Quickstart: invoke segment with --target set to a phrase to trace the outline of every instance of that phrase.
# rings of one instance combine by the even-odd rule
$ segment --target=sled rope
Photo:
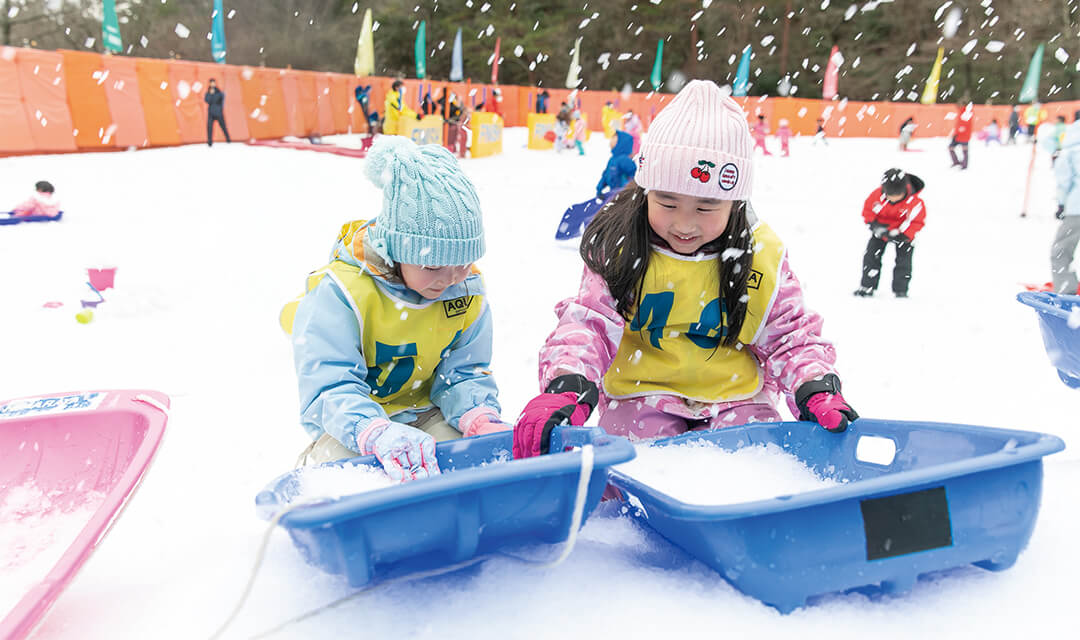
[[[268,637],[292,625],[314,617],[368,593],[397,583],[433,577],[453,572],[497,557],[501,557],[543,568],[553,567],[562,563],[570,554],[576,544],[579,529],[583,518],[588,486],[593,471],[595,454],[593,445],[584,445],[581,450],[581,463],[568,537],[559,555],[552,560],[535,560],[503,552],[478,556],[450,566],[401,576],[363,587],[351,594],[287,620],[274,627],[251,636],[251,640]],[[232,624],[249,597],[257,575],[264,560],[270,537],[282,518],[294,510],[332,499],[327,497],[305,499],[278,512],[269,522],[257,552],[255,562],[245,587],[238,601],[223,624],[210,636],[210,640],[217,640]]]

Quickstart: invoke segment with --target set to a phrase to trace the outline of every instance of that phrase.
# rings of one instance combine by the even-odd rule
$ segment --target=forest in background
[[[1039,94],[1042,101],[1080,99],[1077,77],[1080,64],[1080,0],[921,0],[835,1],[759,0],[752,2],[713,0],[574,0],[389,0],[378,2],[347,0],[224,0],[228,63],[351,73],[364,10],[372,8],[377,27],[374,36],[376,74],[415,77],[414,40],[418,23],[425,20],[428,79],[448,79],[454,35],[461,27],[465,76],[489,83],[495,39],[501,37],[499,83],[564,87],[575,39],[582,38],[580,57],[582,88],[648,90],[658,40],[664,40],[662,91],[678,88],[681,78],[705,78],[731,84],[744,46],[753,46],[750,95],[778,95],[783,77],[788,76],[795,97],[821,98],[824,70],[831,47],[837,45],[845,61],[840,68],[839,96],[859,100],[918,101],[940,45],[945,51],[938,101],[1006,104],[1015,101],[1036,45],[1046,43]],[[211,61],[209,33],[213,0],[117,0],[116,5],[126,55]],[[102,0],[0,0],[0,45],[102,51]],[[954,7],[961,9],[961,23],[952,38],[942,35],[947,13]]]

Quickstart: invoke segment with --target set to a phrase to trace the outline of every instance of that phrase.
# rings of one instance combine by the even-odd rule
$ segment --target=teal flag
[[[1028,70],[1018,98],[1018,102],[1023,103],[1030,103],[1038,100],[1038,90],[1041,72],[1041,68],[1044,50],[1044,44],[1040,43],[1037,48],[1030,62]]]
[[[733,96],[746,96],[749,85],[750,59],[751,57],[751,46],[747,45],[744,50],[738,66],[736,76],[733,85]]]
[[[416,75],[418,79],[424,79],[426,76],[426,46],[425,29],[426,31],[425,21],[421,21],[416,35],[414,51],[415,55]]]
[[[104,7],[103,34],[103,41],[105,50],[120,54],[123,50],[123,46],[116,13],[114,0],[104,0]]]
[[[449,78],[451,82],[459,82],[464,79],[463,68],[462,50],[461,29],[459,28],[456,34],[453,46],[451,68]]]
[[[650,82],[654,91],[659,90],[662,80],[662,68],[663,46],[663,40],[659,40],[658,42],[656,55],[650,78]]]
[[[212,32],[211,47],[213,60],[218,63],[225,63],[226,57],[226,44],[224,28],[224,20],[222,4],[222,0],[214,0],[214,7],[212,17]]]

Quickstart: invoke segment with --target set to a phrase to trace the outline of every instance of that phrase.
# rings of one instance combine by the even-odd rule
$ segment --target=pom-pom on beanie
[[[655,117],[641,146],[635,180],[638,185],[646,189],[721,200],[748,200],[752,194],[753,144],[745,114],[736,102],[711,81],[692,80]]]
[[[450,152],[439,145],[419,146],[406,137],[387,135],[379,138],[367,155],[366,176],[383,191],[383,207],[368,235],[368,240],[379,255],[391,264],[399,263],[435,266],[465,265],[477,261],[485,251],[480,205],[474,187]]]

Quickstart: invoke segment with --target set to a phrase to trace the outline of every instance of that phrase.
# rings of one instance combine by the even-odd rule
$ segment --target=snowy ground
[[[301,291],[307,271],[323,264],[341,222],[377,215],[382,197],[362,176],[363,161],[311,152],[236,145],[0,159],[0,203],[25,198],[36,179],[52,180],[67,211],[63,223],[0,227],[0,398],[79,389],[154,388],[170,394],[174,408],[164,444],[136,498],[33,637],[39,639],[206,638],[231,609],[249,573],[264,524],[254,517],[253,496],[269,480],[290,468],[307,439],[299,426],[290,348],[276,322],[280,305]],[[922,153],[899,153],[892,140],[834,140],[826,149],[797,138],[792,157],[758,159],[754,206],[785,240],[810,304],[826,317],[825,334],[837,343],[846,396],[863,416],[952,422],[1043,431],[1074,441],[1078,395],[1059,382],[1044,353],[1034,312],[1014,301],[1020,282],[1048,280],[1048,248],[1055,226],[1049,160],[1039,156],[1029,218],[1019,218],[1030,147],[974,148],[970,171],[949,170],[944,139],[915,140]],[[920,582],[909,595],[873,601],[859,595],[835,596],[786,617],[735,590],[714,573],[622,517],[593,517],[568,562],[542,571],[496,560],[463,573],[387,588],[288,628],[273,638],[352,636],[470,638],[719,636],[746,638],[1074,637],[1079,626],[1074,583],[1080,571],[1075,542],[1080,532],[1080,446],[1047,459],[1043,506],[1032,542],[1013,569],[994,574],[969,567]],[[506,417],[513,417],[536,390],[536,351],[553,325],[552,304],[576,291],[581,266],[575,251],[550,241],[564,206],[590,196],[608,155],[604,139],[594,134],[585,157],[525,150],[523,130],[508,130],[504,156],[465,162],[484,204],[489,252],[482,262],[495,315],[495,362]],[[893,300],[886,284],[874,299],[854,299],[867,233],[859,218],[863,200],[888,166],[899,166],[927,180],[928,225],[918,238],[910,300]],[[262,575],[230,637],[247,637],[348,593],[345,583],[306,566],[282,532],[275,533]],[[117,288],[91,325],[73,320],[87,265],[118,265]],[[66,302],[59,310],[42,308],[52,300]]]

